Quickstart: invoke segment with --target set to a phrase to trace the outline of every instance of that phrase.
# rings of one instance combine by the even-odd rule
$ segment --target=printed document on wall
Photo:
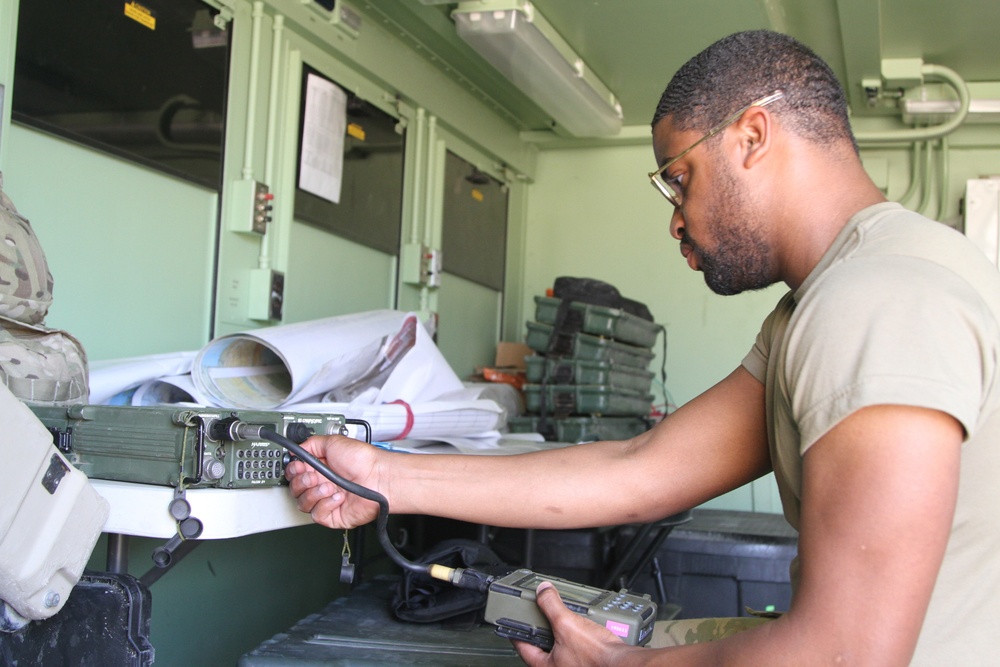
[[[346,93],[331,81],[310,73],[307,77],[299,172],[299,188],[334,203],[339,203],[341,191],[346,120]]]

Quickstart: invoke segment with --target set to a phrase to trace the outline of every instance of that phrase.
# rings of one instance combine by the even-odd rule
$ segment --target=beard
[[[765,241],[764,225],[759,213],[752,205],[752,199],[735,179],[726,164],[721,159],[716,162],[719,185],[715,189],[718,195],[715,204],[706,211],[705,218],[711,221],[716,246],[709,250],[692,241],[685,232],[683,242],[688,243],[697,252],[706,285],[715,293],[721,295],[734,295],[746,291],[761,289],[769,286],[778,280],[771,255],[771,250]]]

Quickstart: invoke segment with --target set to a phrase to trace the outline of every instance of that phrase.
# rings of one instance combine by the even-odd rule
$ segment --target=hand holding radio
[[[296,460],[286,466],[285,473],[292,494],[300,511],[309,513],[316,523],[335,529],[350,529],[372,522],[378,514],[378,504],[345,491],[331,482],[305,462]],[[303,448],[341,476],[373,490],[380,488],[377,470],[378,449],[360,441],[341,436],[316,436],[303,443]]]
[[[570,610],[563,601],[555,587],[550,583],[541,583],[538,588],[536,601],[539,608],[548,620],[553,630],[555,642],[550,652],[526,642],[515,642],[515,648],[523,661],[530,667],[536,667],[564,665],[578,667],[589,665],[604,665],[610,663],[610,653],[637,649],[624,643],[622,639],[600,625]]]

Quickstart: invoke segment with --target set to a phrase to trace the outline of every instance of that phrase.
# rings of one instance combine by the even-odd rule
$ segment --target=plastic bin
[[[642,369],[647,369],[654,356],[653,352],[649,349],[583,333],[569,334],[557,334],[555,348],[549,351],[549,343],[553,333],[552,325],[535,322],[527,322],[526,344],[532,349],[552,357],[568,357],[581,360],[600,361]]]
[[[48,619],[32,622],[16,632],[0,634],[0,665],[31,665],[35,667],[63,667],[67,665],[104,665],[120,667],[146,667],[154,663],[155,651],[149,640],[152,600],[149,590],[131,575],[105,572],[85,571],[60,611]]]
[[[603,385],[618,389],[649,393],[654,375],[651,371],[628,366],[615,365],[605,361],[548,358],[536,355],[525,357],[527,382],[537,384],[547,380],[554,384],[578,384]]]
[[[553,428],[556,442],[581,443],[599,440],[623,440],[636,436],[652,427],[647,419],[639,417],[564,417],[549,420]],[[512,433],[538,433],[540,418],[536,415],[526,415],[508,419],[508,427]]]
[[[608,528],[591,528],[566,530],[516,529],[504,528],[496,530],[490,545],[505,563],[531,569],[537,572],[567,579],[587,585],[597,586],[601,580],[608,563],[610,540],[613,534]]]
[[[641,347],[652,347],[662,326],[620,309],[571,301],[563,330],[567,332],[580,332],[610,338]],[[561,299],[552,297],[536,296],[535,320],[551,325],[555,323]]]
[[[669,601],[681,605],[680,618],[727,617],[748,616],[746,607],[761,611],[788,611],[792,594],[789,567],[797,552],[797,535],[780,514],[695,509],[692,521],[673,530],[656,555]],[[635,584],[635,588],[650,587],[643,576]]]
[[[615,389],[601,385],[525,385],[524,390],[526,408],[529,413],[542,413],[542,399],[544,391],[546,413],[559,416],[578,415],[639,416],[649,415],[653,399],[652,395]]]

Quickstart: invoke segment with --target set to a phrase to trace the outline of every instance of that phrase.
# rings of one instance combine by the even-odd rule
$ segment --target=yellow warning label
[[[144,26],[152,30],[156,30],[156,18],[151,10],[133,1],[134,2],[126,2],[124,6],[124,12],[125,16],[134,20]]]
[[[361,141],[365,141],[366,135],[365,131],[363,127],[355,123],[349,123],[347,126],[347,134]]]
[[[484,201],[484,194],[478,188],[473,188],[471,191],[471,195],[473,199],[480,202]]]

